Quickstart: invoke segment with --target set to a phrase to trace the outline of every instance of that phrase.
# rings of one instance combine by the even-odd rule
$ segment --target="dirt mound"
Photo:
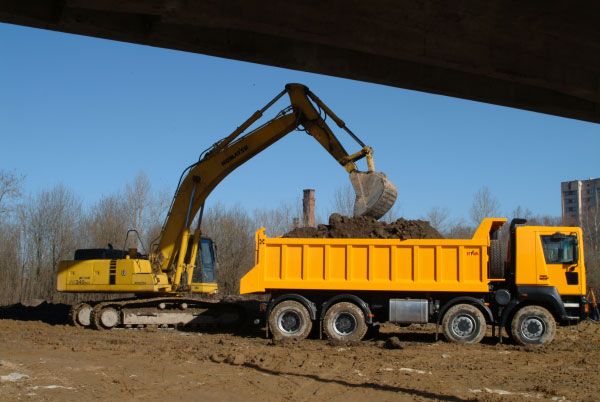
[[[283,237],[292,238],[377,238],[381,239],[396,238],[403,240],[408,239],[428,239],[443,238],[443,236],[426,221],[420,220],[408,220],[401,218],[389,224],[369,217],[347,217],[335,213],[330,216],[328,225],[320,224],[315,228],[309,227],[297,228],[283,235]]]

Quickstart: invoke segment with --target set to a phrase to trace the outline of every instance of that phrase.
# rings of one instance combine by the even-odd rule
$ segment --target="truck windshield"
[[[541,236],[545,259],[547,264],[556,264],[573,263],[577,262],[577,240],[576,236],[568,235],[549,235],[545,236]]]
[[[212,239],[202,238],[200,242],[199,252],[197,256],[196,265],[193,276],[193,283],[210,283],[215,282],[215,258]]]

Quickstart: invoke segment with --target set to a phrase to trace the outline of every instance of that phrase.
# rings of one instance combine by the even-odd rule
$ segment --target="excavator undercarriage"
[[[70,321],[72,325],[102,330],[112,329],[117,327],[134,328],[157,327],[163,328],[172,327],[191,327],[227,329],[234,329],[243,324],[252,324],[258,315],[259,305],[258,300],[227,298],[223,299],[207,297],[186,297],[152,296],[146,297],[142,295],[133,298],[95,302],[84,302],[72,306],[70,313]]]

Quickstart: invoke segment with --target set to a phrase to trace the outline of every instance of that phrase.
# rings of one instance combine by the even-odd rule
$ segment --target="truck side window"
[[[577,240],[576,236],[568,235],[542,235],[541,237],[546,264],[554,264],[573,263],[578,259],[576,258],[577,254],[576,250],[577,244]]]

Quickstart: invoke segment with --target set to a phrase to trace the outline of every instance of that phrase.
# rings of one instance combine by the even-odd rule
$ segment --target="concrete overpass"
[[[504,1],[500,0],[447,2],[430,0],[307,1],[215,0],[0,0],[0,21],[40,28],[187,51],[348,78],[497,104],[593,122],[600,123],[600,1]]]

